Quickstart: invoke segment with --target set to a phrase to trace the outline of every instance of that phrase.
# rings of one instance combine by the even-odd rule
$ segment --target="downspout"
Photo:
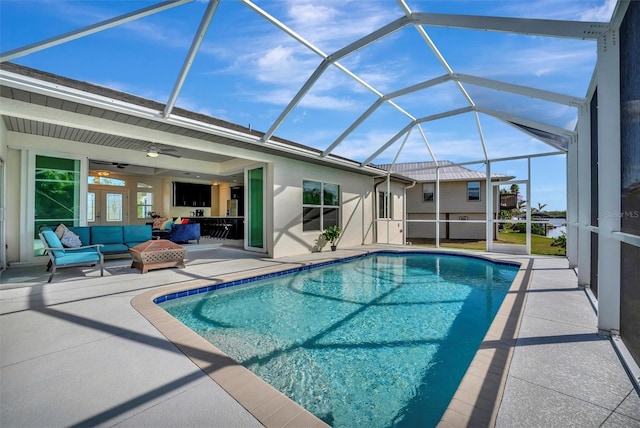
[[[403,226],[404,240],[404,244],[407,245],[407,220],[408,216],[407,211],[407,190],[412,188],[416,186],[417,182],[413,180],[412,184],[403,188]]]
[[[386,194],[386,217],[387,241],[387,245],[391,244],[390,243],[390,225],[392,220],[391,216],[392,212],[391,205],[393,201],[392,201],[390,189],[390,171],[387,176],[387,180],[386,181],[387,185]]]

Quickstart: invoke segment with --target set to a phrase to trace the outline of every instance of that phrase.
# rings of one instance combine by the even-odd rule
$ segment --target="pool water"
[[[505,296],[518,270],[517,266],[495,263],[477,258],[430,253],[404,254],[382,253],[286,275],[163,302],[160,306],[217,347],[283,393],[332,426],[341,427],[435,426],[444,412]]]

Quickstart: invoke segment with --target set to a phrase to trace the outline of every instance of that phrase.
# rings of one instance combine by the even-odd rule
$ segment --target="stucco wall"
[[[444,182],[440,183],[440,213],[484,213],[486,201],[486,182],[483,180],[475,180],[480,182],[480,201],[468,201],[467,192],[467,181],[455,182]],[[422,202],[422,184],[419,183],[415,186],[407,191],[407,209],[408,213],[435,213],[435,201],[429,202]]]
[[[309,180],[340,185],[342,204],[341,217],[342,235],[338,243],[339,248],[371,243],[373,238],[372,222],[373,202],[373,181],[371,177],[323,166],[315,165],[287,159],[277,159],[273,166],[273,224],[274,258],[314,251],[321,231],[311,231],[303,232],[302,221],[302,188],[303,180]],[[328,244],[321,251],[330,251]]]
[[[480,182],[480,201],[468,201],[467,181],[453,182],[440,182],[440,220],[458,221],[462,217],[466,217],[470,220],[484,220],[486,207],[486,180],[473,180]],[[448,228],[445,223],[440,223],[440,239],[470,239],[481,240],[485,239],[485,223],[470,223],[450,222]],[[420,183],[407,191],[407,204],[408,218],[415,220],[435,219],[436,201],[422,202],[422,184]],[[407,229],[409,242],[413,238],[435,238],[435,223],[413,223],[409,222]],[[496,198],[496,192],[493,197]]]

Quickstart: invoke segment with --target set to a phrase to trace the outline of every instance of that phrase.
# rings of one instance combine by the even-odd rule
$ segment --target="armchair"
[[[51,269],[51,274],[47,282],[51,282],[57,268],[69,267],[87,265],[93,266],[99,262],[101,276],[103,276],[103,255],[100,250],[101,244],[82,246],[75,248],[67,248],[63,247],[62,243],[53,230],[43,230],[38,234],[50,259],[50,265],[47,270]]]

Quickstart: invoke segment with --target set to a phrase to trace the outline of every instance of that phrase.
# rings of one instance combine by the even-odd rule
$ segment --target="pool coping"
[[[197,290],[201,292],[228,284],[235,285],[248,282],[248,278],[276,276],[288,272],[335,263],[376,253],[412,253],[417,252],[456,255],[482,259],[503,264],[520,265],[519,270],[485,337],[440,422],[439,427],[470,425],[493,426],[498,412],[521,319],[528,286],[530,282],[532,262],[526,269],[519,263],[501,259],[498,254],[471,254],[461,251],[417,249],[391,249],[359,250],[346,257],[335,254],[326,259],[287,263],[251,271],[224,275],[211,279],[191,281],[150,290],[134,297],[131,301],[131,305],[196,365],[266,427],[329,427],[326,423],[280,392],[180,322],[155,303],[157,299],[170,295],[180,297],[196,293],[188,291]]]

